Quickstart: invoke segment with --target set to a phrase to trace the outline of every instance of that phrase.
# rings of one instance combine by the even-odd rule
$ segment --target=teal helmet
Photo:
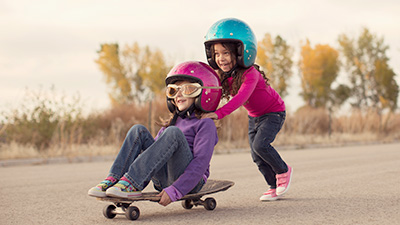
[[[256,38],[253,32],[249,26],[244,22],[238,19],[234,18],[227,18],[218,21],[211,26],[208,31],[205,37],[205,47],[207,60],[210,66],[215,69],[219,69],[215,61],[212,57],[211,47],[214,43],[225,42],[232,42],[237,44],[237,61],[238,65],[247,68],[253,65],[255,62],[257,51],[257,43]]]

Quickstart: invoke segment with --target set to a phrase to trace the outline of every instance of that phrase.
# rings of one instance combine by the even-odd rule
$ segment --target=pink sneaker
[[[269,189],[268,191],[263,194],[260,198],[260,201],[274,201],[278,199],[278,197],[276,193],[276,189]]]
[[[290,186],[292,175],[293,170],[292,169],[289,165],[288,167],[288,171],[286,173],[278,174],[276,176],[277,182],[277,186],[276,193],[279,197],[280,196],[286,193],[288,190]]]

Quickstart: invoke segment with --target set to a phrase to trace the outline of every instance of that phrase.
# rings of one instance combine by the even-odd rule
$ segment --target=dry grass
[[[13,142],[13,143],[0,145],[0,160],[31,158],[43,158],[62,157],[71,158],[84,156],[85,157],[89,157],[116,155],[118,153],[120,145],[116,143],[103,145],[94,143],[90,144],[72,145],[65,148],[51,147],[45,151],[38,151],[35,147],[31,146],[23,145]],[[396,138],[388,136],[381,136],[371,133],[354,134],[342,133],[335,133],[330,136],[323,135],[299,134],[293,135],[279,134],[273,144],[277,149],[301,149],[316,146],[342,146],[356,144],[387,143],[400,140],[399,133]],[[230,141],[222,140],[216,145],[215,154],[220,154],[231,153],[241,151],[250,151],[247,137],[244,139]]]
[[[160,118],[169,118],[169,113],[165,104],[165,98],[161,97],[154,100],[152,104],[138,105],[125,105],[101,112],[93,113],[85,117],[68,117],[68,121],[63,117],[53,117],[51,135],[48,136],[49,130],[45,130],[48,137],[45,149],[36,138],[41,137],[38,127],[49,124],[48,120],[42,123],[34,121],[23,121],[24,123],[12,123],[22,118],[17,117],[7,122],[0,124],[0,160],[26,158],[40,158],[63,157],[71,158],[81,156],[89,157],[111,155],[117,154],[128,130],[133,124],[141,124],[151,128],[152,134],[156,134],[159,128],[155,123]],[[293,113],[288,112],[284,126],[273,144],[278,148],[303,148],[315,145],[322,146],[337,146],[357,143],[362,144],[374,142],[392,142],[400,140],[400,114],[387,113],[380,115],[373,111],[364,112],[355,110],[344,115],[333,116],[330,121],[328,112],[324,109],[316,109],[304,107]],[[229,116],[221,120],[221,126],[218,132],[220,141],[216,147],[216,153],[223,153],[249,150],[247,133],[248,129],[248,119],[246,110],[241,108]],[[29,132],[18,132],[25,129],[30,129]],[[148,114],[150,106],[152,114]]]

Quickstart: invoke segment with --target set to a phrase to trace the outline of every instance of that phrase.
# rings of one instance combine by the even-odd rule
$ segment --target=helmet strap
[[[225,72],[223,73],[229,77],[235,77],[236,73],[237,63],[231,68],[231,70],[227,72]]]
[[[237,66],[238,64],[236,63],[231,70],[227,72],[222,72],[225,74],[225,78],[222,80],[221,84],[223,84],[228,78],[233,77],[233,79],[236,75],[236,68],[239,66]]]
[[[194,112],[195,108],[195,104],[193,102],[193,104],[183,111],[179,111],[177,107],[172,120],[171,121],[170,125],[175,125],[178,118],[179,117],[183,118],[181,119],[190,118],[191,114]]]

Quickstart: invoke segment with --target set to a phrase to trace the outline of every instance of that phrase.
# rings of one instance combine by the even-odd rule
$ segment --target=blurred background
[[[398,141],[400,137],[399,93],[400,51],[400,3],[394,0],[372,1],[331,1],[327,0],[275,1],[266,0],[230,1],[196,1],[162,0],[146,1],[62,0],[56,1],[0,0],[0,26],[2,31],[0,37],[0,160],[35,157],[67,157],[108,155],[117,153],[128,129],[134,124],[145,124],[155,135],[159,128],[154,122],[169,117],[164,94],[164,78],[172,66],[183,61],[192,60],[206,61],[203,42],[208,28],[215,22],[223,18],[234,17],[243,20],[251,26],[257,38],[258,44],[257,62],[270,78],[270,83],[284,99],[287,107],[287,119],[274,144],[279,148],[302,148],[314,145],[339,145]],[[248,151],[246,111],[242,108],[221,121],[220,140],[215,152]]]

